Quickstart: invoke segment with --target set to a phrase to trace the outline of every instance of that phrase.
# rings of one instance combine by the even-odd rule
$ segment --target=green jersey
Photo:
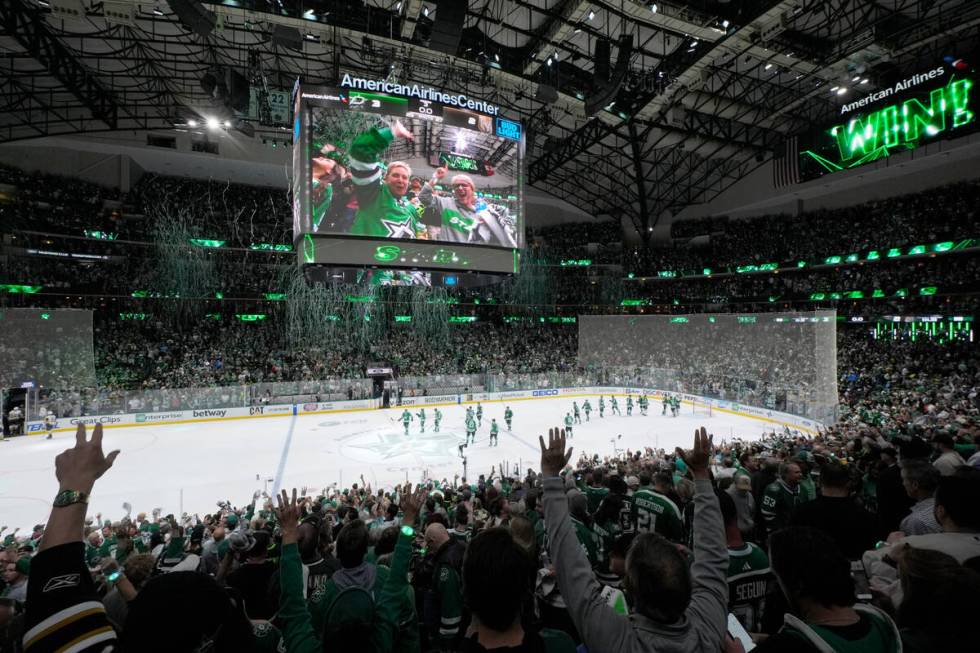
[[[613,397],[611,399],[611,406],[614,407],[614,408],[618,406],[617,398]]]
[[[626,402],[627,407],[632,407],[633,405],[633,400],[631,396],[628,396]]]
[[[459,573],[449,565],[445,564],[438,567],[438,575],[435,581],[435,591],[439,601],[439,638],[445,644],[451,644],[458,634],[462,618],[463,607],[462,598],[462,583]]]
[[[589,402],[585,401],[583,405],[583,410],[587,413],[591,412],[592,408]]]
[[[574,518],[571,518],[576,534],[581,546],[593,568],[596,568],[604,559],[601,536],[592,528]]]
[[[419,221],[418,209],[410,202],[407,196],[395,197],[383,179],[383,171],[380,156],[393,142],[394,136],[389,128],[372,128],[354,138],[349,152],[352,177],[358,208],[351,231],[353,235],[387,238],[405,238],[414,239],[424,228]]]
[[[416,414],[421,422],[424,422],[426,419],[426,415],[424,409],[423,409],[418,413]]]
[[[567,415],[564,420],[566,428],[570,429],[573,425],[574,421],[573,422],[573,417],[569,415]]]
[[[467,432],[475,432],[477,428],[476,422],[472,416],[471,416],[466,419],[465,425]]]
[[[727,576],[729,591],[729,600],[728,609],[749,632],[761,632],[761,618],[765,605],[765,600],[772,577],[768,557],[761,548],[751,543],[744,543],[741,547],[728,547],[729,561]]]
[[[412,419],[413,419],[411,413],[407,410],[405,410],[401,416],[401,421],[407,426]]]
[[[793,489],[780,479],[766,486],[762,500],[761,512],[769,533],[773,532],[788,525],[790,517],[794,509],[803,501],[799,487]]]
[[[482,418],[483,412],[483,410],[482,405],[478,405],[477,409],[476,410],[476,414],[478,418]]]
[[[684,534],[682,513],[678,506],[666,496],[648,487],[643,487],[633,494],[633,519],[637,533],[656,532],[675,542],[683,541]]]
[[[587,499],[588,505],[588,509],[590,514],[594,513],[609,493],[609,489],[601,486],[597,487],[589,486],[584,487],[584,493]]]
[[[506,420],[511,420],[513,415],[513,411],[509,408],[506,408],[504,416]]]
[[[574,415],[578,416],[580,411],[579,410],[578,404],[573,402],[573,411]]]
[[[434,412],[434,421],[437,423],[441,421],[442,416],[441,412],[437,409],[435,409]]]
[[[499,427],[497,423],[493,422],[491,425],[490,430],[490,434],[493,435],[497,435],[499,432]]]

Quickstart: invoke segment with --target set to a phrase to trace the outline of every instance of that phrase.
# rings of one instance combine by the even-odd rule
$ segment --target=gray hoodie
[[[726,579],[728,556],[720,507],[709,480],[696,481],[694,532],[694,563],[692,567],[692,597],[684,616],[674,624],[662,624],[637,613],[625,617],[615,613],[600,596],[602,590],[578,541],[571,523],[562,480],[557,478],[544,479],[544,507],[549,546],[562,594],[573,622],[590,653],[692,653],[702,651],[714,653],[722,650],[727,627],[728,588]]]

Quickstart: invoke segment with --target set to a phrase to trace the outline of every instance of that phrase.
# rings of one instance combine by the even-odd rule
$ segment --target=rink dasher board
[[[820,423],[811,419],[768,409],[722,400],[675,392],[665,392],[652,388],[628,387],[581,387],[577,388],[558,388],[488,393],[473,393],[417,397],[403,397],[401,404],[387,409],[402,410],[407,408],[446,407],[487,403],[502,403],[548,399],[594,398],[605,395],[623,397],[646,394],[652,403],[662,400],[665,394],[680,398],[682,404],[691,405],[698,402],[718,411],[740,417],[753,419],[806,432],[812,435],[818,434]],[[379,399],[365,400],[323,402],[213,409],[152,412],[66,418],[59,418],[53,432],[72,432],[80,422],[90,426],[101,422],[104,428],[126,428],[143,426],[199,423],[232,420],[357,412],[381,409]],[[34,421],[27,424],[27,435],[42,435],[46,433],[43,421]]]

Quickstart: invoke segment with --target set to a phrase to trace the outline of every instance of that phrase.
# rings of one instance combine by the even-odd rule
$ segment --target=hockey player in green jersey
[[[615,396],[611,396],[611,413],[620,415],[621,417],[621,412],[618,405],[618,402]]]
[[[680,400],[677,396],[671,397],[671,412],[673,417],[677,417],[679,413],[681,404]]]
[[[648,404],[648,400],[645,394],[641,395],[638,401],[640,410],[642,415],[645,416],[647,415]]]
[[[401,418],[405,431],[405,435],[409,435],[409,425],[413,418],[411,413],[406,409],[402,412]]]
[[[663,407],[662,412],[662,416],[666,415],[667,410],[671,403],[671,399],[669,394],[664,393],[662,400]]]
[[[476,414],[478,425],[482,425],[482,421],[483,411],[482,404],[478,403],[477,406],[476,410]]]
[[[604,417],[605,404],[603,396],[600,396],[598,407],[599,409],[600,418]]]
[[[491,422],[490,429],[490,446],[498,446],[499,427],[494,417]]]
[[[588,400],[585,400],[583,404],[583,409],[586,418],[586,422],[590,421],[590,415],[592,408]]]
[[[468,445],[471,442],[475,443],[475,436],[477,428],[477,424],[473,416],[471,415],[466,418],[465,426],[466,430],[466,441]]]
[[[573,402],[573,411],[574,423],[581,424],[581,419],[579,406],[578,406],[577,402]]]
[[[571,413],[566,413],[566,416],[564,420],[565,426],[565,431],[568,438],[572,438],[572,432],[574,421]]]
[[[633,407],[633,399],[631,395],[627,395],[626,406],[627,412],[627,416],[631,416]]]
[[[505,410],[504,417],[508,431],[511,431],[513,412],[509,406]]]
[[[440,423],[442,418],[442,414],[438,408],[434,408],[434,431],[439,433],[440,429]]]
[[[424,407],[416,415],[420,422],[421,432],[424,433],[425,431],[425,426],[426,416],[425,412]]]
[[[404,238],[413,239],[425,231],[425,227],[420,223],[418,209],[408,198],[412,171],[409,165],[400,161],[391,162],[385,171],[379,156],[392,144],[396,137],[414,140],[413,134],[398,121],[390,128],[372,128],[353,139],[349,154],[352,177],[358,208],[351,231],[353,235],[387,238]]]

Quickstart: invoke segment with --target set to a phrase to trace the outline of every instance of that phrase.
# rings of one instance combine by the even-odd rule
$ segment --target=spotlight
[[[653,3],[650,7],[652,13],[657,13],[658,9],[658,5],[655,3]]]
[[[845,87],[840,87],[837,91],[837,95],[842,95],[846,94],[848,89]]]
[[[198,126],[198,122],[192,119],[187,121],[187,125],[192,128],[196,128]]]
[[[764,70],[768,71],[769,70],[773,67],[773,64],[769,63],[764,67]]]
[[[223,126],[226,128],[230,128],[231,126],[231,122],[226,120],[226,121],[223,122]]]
[[[211,129],[216,129],[220,127],[220,123],[217,119],[211,118],[207,118],[206,123],[207,127]]]
[[[593,20],[595,16],[595,12],[592,10],[590,10],[588,14],[588,20]]]

